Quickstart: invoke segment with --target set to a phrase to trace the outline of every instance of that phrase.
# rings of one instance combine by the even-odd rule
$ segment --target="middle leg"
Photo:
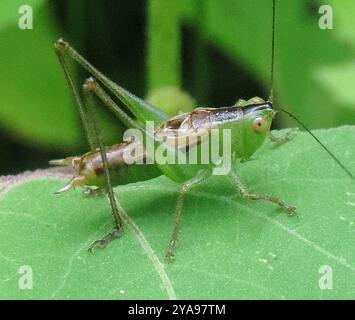
[[[257,194],[256,194],[249,192],[243,184],[235,171],[234,167],[230,173],[230,177],[233,184],[239,192],[243,198],[245,198],[251,200],[259,200],[268,201],[273,203],[277,205],[286,212],[290,215],[298,214],[297,213],[296,208],[292,206],[289,205],[282,200],[277,197],[271,195]]]
[[[209,177],[211,173],[210,169],[205,169],[207,170],[200,171],[197,176],[183,183],[180,189],[178,194],[177,203],[175,211],[175,216],[174,225],[169,243],[167,249],[165,256],[168,262],[172,262],[175,258],[174,252],[176,243],[178,239],[181,219],[182,215],[183,204],[186,193],[193,187],[201,183]]]

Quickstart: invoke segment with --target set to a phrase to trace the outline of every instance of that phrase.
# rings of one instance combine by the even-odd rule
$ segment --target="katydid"
[[[99,247],[104,248],[112,239],[122,236],[123,221],[112,187],[145,180],[164,175],[180,185],[177,199],[174,224],[165,257],[169,262],[175,258],[175,248],[179,232],[185,194],[192,188],[210,177],[217,166],[209,157],[207,162],[203,162],[200,156],[198,163],[167,163],[163,161],[149,161],[167,140],[174,141],[168,148],[191,157],[195,154],[201,155],[204,140],[211,142],[212,130],[228,130],[231,139],[230,144],[232,165],[229,174],[231,182],[242,197],[247,199],[268,201],[277,205],[289,215],[297,214],[296,208],[286,203],[276,196],[250,193],[240,179],[233,164],[237,159],[247,161],[263,143],[267,136],[277,143],[282,143],[292,139],[292,130],[283,137],[277,138],[270,134],[271,123],[277,112],[273,109],[272,98],[272,90],[268,102],[256,96],[248,100],[240,100],[233,106],[222,108],[202,108],[170,118],[164,112],[132,94],[109,79],[94,67],[64,40],[60,39],[55,44],[55,50],[78,107],[89,143],[91,151],[79,157],[69,157],[65,159],[50,161],[52,165],[73,166],[78,172],[69,183],[56,192],[60,193],[79,186],[93,186],[107,193],[111,206],[115,224],[112,230],[100,240],[96,241],[90,246],[89,250]],[[153,141],[150,150],[143,140],[127,140],[114,146],[104,147],[100,137],[99,128],[95,121],[95,112],[89,100],[94,96],[97,98],[115,114],[127,127],[136,129],[145,138],[149,138]],[[91,74],[91,78],[87,79],[83,87],[85,99],[84,101],[73,81],[63,55],[65,54],[72,58]],[[134,117],[129,116],[116,103],[103,87],[128,108]],[[147,120],[158,124],[149,132],[144,126]],[[135,163],[125,162],[125,154],[132,154],[133,149]],[[220,148],[226,139],[222,138],[218,142]],[[186,138],[183,143],[179,142],[177,136]],[[273,11],[273,31],[275,12],[275,5]],[[271,50],[274,52],[274,36]],[[272,55],[272,79],[273,77],[273,53]]]

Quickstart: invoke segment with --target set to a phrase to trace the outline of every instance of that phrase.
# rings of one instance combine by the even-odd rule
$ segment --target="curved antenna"
[[[323,148],[335,161],[344,171],[351,179],[355,181],[355,177],[354,176],[341,162],[322,142],[304,125],[301,121],[292,114],[289,112],[283,109],[278,109],[281,111],[285,113],[295,120],[298,123],[318,142]]]
[[[275,27],[276,17],[275,13],[276,9],[276,0],[272,0],[272,37],[271,56],[271,64],[270,69],[271,67],[270,74],[270,93],[269,100],[272,104],[273,100],[273,96],[274,76],[274,65],[275,45]]]

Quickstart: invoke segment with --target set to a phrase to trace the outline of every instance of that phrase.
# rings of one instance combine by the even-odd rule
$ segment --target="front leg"
[[[273,203],[277,205],[286,212],[290,215],[298,214],[297,213],[296,208],[285,203],[285,202],[278,198],[274,196],[261,194],[255,194],[248,191],[241,181],[237,174],[235,170],[235,168],[231,169],[230,177],[233,184],[240,193],[243,198],[251,200],[259,200],[268,201]]]
[[[269,132],[268,135],[269,139],[277,144],[282,144],[286,142],[291,140],[294,136],[294,134],[297,130],[298,132],[298,128],[292,128],[284,135],[280,137],[275,136],[272,132]]]

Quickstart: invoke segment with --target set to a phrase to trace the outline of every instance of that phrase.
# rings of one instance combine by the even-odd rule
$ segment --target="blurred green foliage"
[[[12,173],[40,166],[45,167],[50,158],[81,153],[87,149],[78,116],[73,106],[72,99],[53,51],[52,44],[60,35],[67,39],[90,61],[112,79],[139,96],[146,97],[150,87],[183,83],[181,87],[197,101],[197,105],[222,106],[233,104],[239,97],[261,96],[267,98],[269,93],[271,48],[271,0],[182,0],[174,2],[176,9],[152,11],[153,5],[149,9],[146,1],[59,1],[29,0],[25,2],[33,8],[33,30],[20,30],[17,25],[20,15],[18,11],[23,1],[2,0],[0,4],[0,63],[1,67],[0,90],[0,164],[2,173]],[[334,30],[321,30],[318,26],[320,2],[303,0],[277,1],[276,16],[275,89],[276,107],[283,107],[294,113],[310,127],[332,127],[344,124],[355,124],[355,98],[353,94],[353,86],[355,82],[355,35],[352,31],[355,23],[351,8],[355,9],[355,4],[350,0],[327,2],[333,7],[334,21]],[[119,142],[122,126],[108,113],[103,111],[100,117],[105,126],[105,143]],[[79,86],[88,75],[73,64],[72,68]],[[181,42],[160,40],[157,33],[179,35]],[[278,119],[278,127],[295,126],[288,118]],[[153,27],[147,29],[147,11],[154,19]],[[153,58],[146,53],[154,41]],[[150,68],[148,62],[153,60],[156,67]],[[173,17],[169,26],[168,14]],[[181,61],[177,61],[179,53],[181,49]],[[169,62],[167,56],[175,57]]]

